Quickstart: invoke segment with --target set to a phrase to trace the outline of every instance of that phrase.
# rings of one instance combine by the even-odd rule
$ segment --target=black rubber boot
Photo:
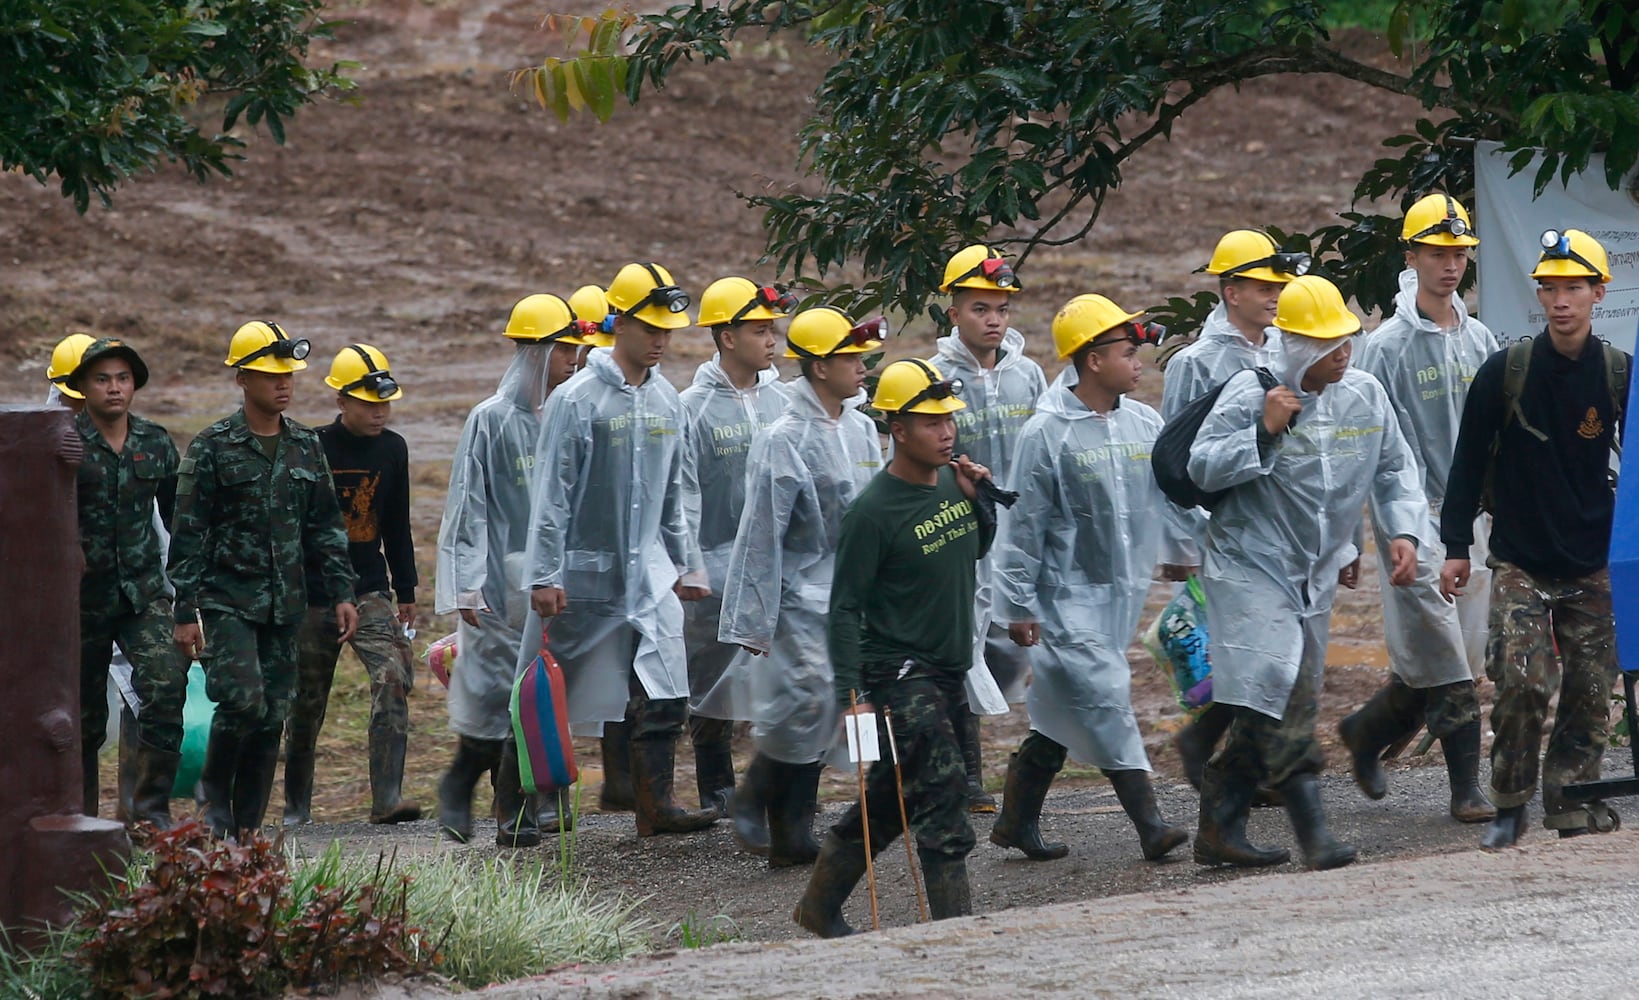
[[[573,786],[549,792],[539,792],[533,797],[538,805],[537,824],[541,834],[554,834],[574,831],[576,820],[573,804]]]
[[[133,825],[145,822],[161,832],[174,826],[170,810],[171,793],[181,758],[180,752],[162,750],[139,741],[132,764],[135,775],[128,822]]]
[[[991,844],[1021,850],[1030,860],[1057,860],[1069,854],[1068,844],[1042,841],[1039,825],[1041,809],[1056,772],[1031,761],[1023,754],[1016,752],[1011,755],[1000,811],[989,837]]]
[[[629,720],[616,723],[605,723],[601,746],[604,769],[604,781],[600,791],[599,808],[601,812],[629,812],[635,810],[636,802],[632,773],[630,739],[632,725]]]
[[[517,745],[513,739],[503,741],[500,766],[497,771],[495,793],[497,812],[496,846],[512,848],[530,848],[540,845],[541,839],[536,813],[537,807],[531,796],[524,794],[521,782]]]
[[[1479,786],[1478,771],[1481,743],[1480,723],[1477,719],[1441,739],[1446,762],[1451,792],[1450,815],[1462,823],[1477,823],[1491,821],[1498,813]]]
[[[1184,726],[1174,737],[1174,746],[1180,757],[1186,778],[1194,789],[1199,790],[1202,786],[1204,768],[1227,730],[1233,718],[1233,713],[1228,707],[1214,703],[1204,709],[1194,721]]]
[[[730,814],[735,781],[732,742],[733,723],[728,720],[710,719],[696,716],[689,719],[689,729],[694,752],[697,784],[701,808],[716,808],[724,817]]]
[[[138,780],[140,741],[137,719],[128,706],[121,706],[118,747],[118,800],[116,806],[116,817],[119,821],[130,825],[135,823],[134,799]]]
[[[733,837],[742,850],[757,856],[768,856],[770,849],[770,833],[768,812],[774,792],[772,785],[778,765],[771,758],[759,753],[753,756],[734,793],[732,803]]]
[[[681,806],[673,796],[675,758],[675,738],[630,740],[632,784],[636,797],[636,826],[639,837],[653,836],[658,834],[692,832],[704,829],[715,823],[721,816],[715,809],[695,811]]]
[[[315,755],[311,752],[287,746],[285,757],[283,826],[305,825],[311,823],[311,806],[315,760]]]
[[[1522,836],[1528,824],[1528,807],[1525,803],[1515,806],[1497,808],[1495,816],[1482,837],[1481,844],[1482,849],[1491,850],[1498,850],[1516,845]]]
[[[996,813],[997,803],[994,797],[984,789],[979,717],[963,705],[957,709],[958,715],[953,721],[964,764],[969,813]]]
[[[777,764],[778,772],[768,806],[769,830],[769,868],[801,866],[814,863],[820,852],[820,845],[813,832],[813,824],[817,809],[817,795],[822,763],[801,764]]]
[[[1189,840],[1189,835],[1184,829],[1167,824],[1160,814],[1154,795],[1149,773],[1142,770],[1104,770],[1124,810],[1134,824],[1140,839],[1142,853],[1146,860],[1154,861],[1160,859]]]
[[[402,785],[407,749],[407,734],[393,731],[385,727],[372,726],[369,730],[369,759],[372,802],[369,818],[371,824],[394,824],[419,820],[423,811],[417,803],[404,801],[402,797]]]
[[[479,739],[459,735],[456,752],[449,768],[441,778],[438,789],[440,824],[446,836],[457,842],[467,843],[472,835],[472,800],[475,787],[485,772],[498,768],[501,750],[500,741]]]
[[[863,841],[843,840],[833,832],[826,835],[808,885],[793,913],[794,922],[821,938],[836,938],[853,934],[855,930],[843,919],[842,906],[866,871],[865,845]]]
[[[965,859],[919,851],[930,917],[933,921],[971,915],[972,911],[969,881]]]
[[[1226,774],[1219,769],[1208,767],[1204,775],[1200,804],[1199,825],[1193,848],[1195,862],[1207,865],[1229,865],[1239,867],[1259,867],[1282,864],[1290,859],[1289,851],[1283,848],[1262,848],[1250,843],[1246,836],[1246,827],[1256,783],[1242,775]]]
[[[219,713],[213,720],[201,772],[200,783],[205,799],[205,819],[215,837],[224,839],[235,834],[232,794],[241,748],[242,738],[235,725]]]
[[[1357,857],[1356,849],[1335,839],[1327,827],[1318,779],[1313,773],[1303,772],[1288,778],[1280,787],[1286,808],[1303,853],[1306,867],[1316,871],[1333,869],[1353,863]]]
[[[1390,682],[1376,692],[1360,710],[1343,718],[1339,724],[1339,735],[1351,754],[1351,768],[1356,784],[1369,799],[1380,800],[1386,795],[1386,775],[1380,759],[1382,751],[1415,728],[1418,719],[1405,717],[1410,706],[1400,704],[1411,689],[1397,677],[1391,676]]]
[[[236,835],[259,832],[262,826],[275,781],[280,743],[283,732],[283,726],[257,728],[247,735],[242,742],[235,775],[232,796],[233,820]]]
[[[95,818],[98,814],[100,803],[100,792],[98,747],[82,740],[81,750],[82,766],[82,798],[84,815]]]

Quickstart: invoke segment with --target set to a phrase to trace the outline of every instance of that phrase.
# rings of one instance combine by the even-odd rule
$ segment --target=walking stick
[[[926,922],[930,920],[926,899],[919,871],[911,844],[911,832],[909,826],[903,788],[901,767],[889,709],[884,707],[883,712],[894,770],[902,825],[902,835],[907,855],[907,862],[916,894],[921,922]]]
[[[866,869],[873,930],[880,930],[880,925],[874,868],[872,844],[869,824],[865,772],[865,760],[856,761],[856,772],[865,848]],[[855,742],[860,751],[858,757],[864,758],[863,748],[864,738],[857,716],[852,716],[855,733]],[[850,710],[857,709],[857,692],[850,689]]]

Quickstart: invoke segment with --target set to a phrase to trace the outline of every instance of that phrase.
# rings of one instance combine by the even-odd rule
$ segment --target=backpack
[[[1506,364],[1502,389],[1504,410],[1503,424],[1491,441],[1481,490],[1481,510],[1494,513],[1495,459],[1500,448],[1502,433],[1511,423],[1518,423],[1522,430],[1544,443],[1549,440],[1548,435],[1529,423],[1524,415],[1519,402],[1525,386],[1535,338],[1522,338],[1509,345],[1506,351]],[[1613,416],[1613,425],[1618,434],[1622,428],[1624,414],[1621,397],[1628,380],[1628,357],[1608,342],[1601,341],[1604,353],[1607,388]],[[1619,459],[1621,454],[1621,444],[1613,433],[1612,448]]]
[[[1165,423],[1152,448],[1152,468],[1158,485],[1171,502],[1183,509],[1200,507],[1210,512],[1219,506],[1229,490],[1207,491],[1198,486],[1189,476],[1188,467],[1191,448],[1202,425],[1228,383],[1227,379],[1192,401]],[[1265,393],[1281,384],[1267,368],[1253,369]],[[1291,426],[1297,423],[1295,414]]]

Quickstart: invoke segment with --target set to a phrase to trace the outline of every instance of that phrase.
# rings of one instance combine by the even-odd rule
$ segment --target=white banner
[[[1476,229],[1482,243],[1478,251],[1478,317],[1505,342],[1541,332],[1546,318],[1535,296],[1536,284],[1528,276],[1540,254],[1540,236],[1545,229],[1578,229],[1589,233],[1606,248],[1613,278],[1593,315],[1594,333],[1629,352],[1634,352],[1639,320],[1639,205],[1634,196],[1636,177],[1631,173],[1616,192],[1605,184],[1603,156],[1594,155],[1585,172],[1572,178],[1567,187],[1554,180],[1535,200],[1532,189],[1538,161],[1509,177],[1508,156],[1499,152],[1501,143],[1486,141],[1475,145]]]

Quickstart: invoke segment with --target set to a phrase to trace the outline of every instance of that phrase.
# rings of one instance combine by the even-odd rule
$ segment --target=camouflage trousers
[[[407,695],[413,684],[413,656],[398,619],[396,601],[391,593],[377,592],[358,595],[359,625],[350,645],[369,676],[371,695],[370,731],[405,735],[409,729]],[[290,753],[312,752],[325,719],[329,697],[342,645],[338,638],[338,626],[333,607],[309,607],[298,637],[297,688],[286,731]]]
[[[1493,579],[1485,673],[1497,685],[1491,721],[1495,736],[1492,751],[1492,800],[1499,808],[1522,805],[1533,799],[1538,781],[1539,753],[1550,700],[1557,689],[1559,700],[1545,755],[1540,763],[1546,826],[1550,828],[1585,828],[1588,816],[1581,805],[1566,802],[1559,793],[1565,784],[1597,779],[1608,740],[1612,687],[1617,671],[1612,603],[1608,571],[1564,582],[1534,577],[1512,564],[1493,560]]]
[[[1415,688],[1397,674],[1391,674],[1387,695],[1389,710],[1405,732],[1411,732],[1420,722],[1436,739],[1448,737],[1480,718],[1480,707],[1474,683],[1470,680],[1424,688]]]
[[[1293,776],[1302,773],[1318,773],[1324,767],[1324,756],[1314,735],[1318,710],[1315,672],[1300,668],[1280,719],[1275,719],[1255,710],[1241,706],[1227,706],[1233,713],[1224,745],[1209,761],[1208,768],[1253,777],[1260,786],[1277,787]]]
[[[199,658],[206,675],[206,693],[217,706],[216,719],[223,728],[243,735],[268,728],[282,728],[295,694],[297,673],[297,641],[302,622],[280,623],[252,622],[225,610],[201,609],[206,645]]]
[[[951,719],[951,706],[963,697],[962,675],[956,675],[947,682],[918,677],[870,683],[870,699],[878,713],[879,742],[882,759],[871,765],[867,776],[866,791],[873,856],[888,847],[904,830],[901,822],[896,781],[884,712],[891,712],[903,778],[906,813],[920,851],[957,860],[965,858],[975,846],[975,836],[969,820],[966,775],[963,760]],[[857,801],[831,829],[839,838],[854,842],[864,842],[861,810]]]
[[[189,664],[172,641],[173,621],[171,600],[162,597],[144,610],[134,612],[121,601],[122,609],[111,615],[82,613],[81,618],[81,659],[80,682],[82,741],[101,746],[108,721],[107,684],[113,645],[117,643],[132,667],[132,684],[139,702],[138,738],[157,749],[175,753],[180,749]]]

